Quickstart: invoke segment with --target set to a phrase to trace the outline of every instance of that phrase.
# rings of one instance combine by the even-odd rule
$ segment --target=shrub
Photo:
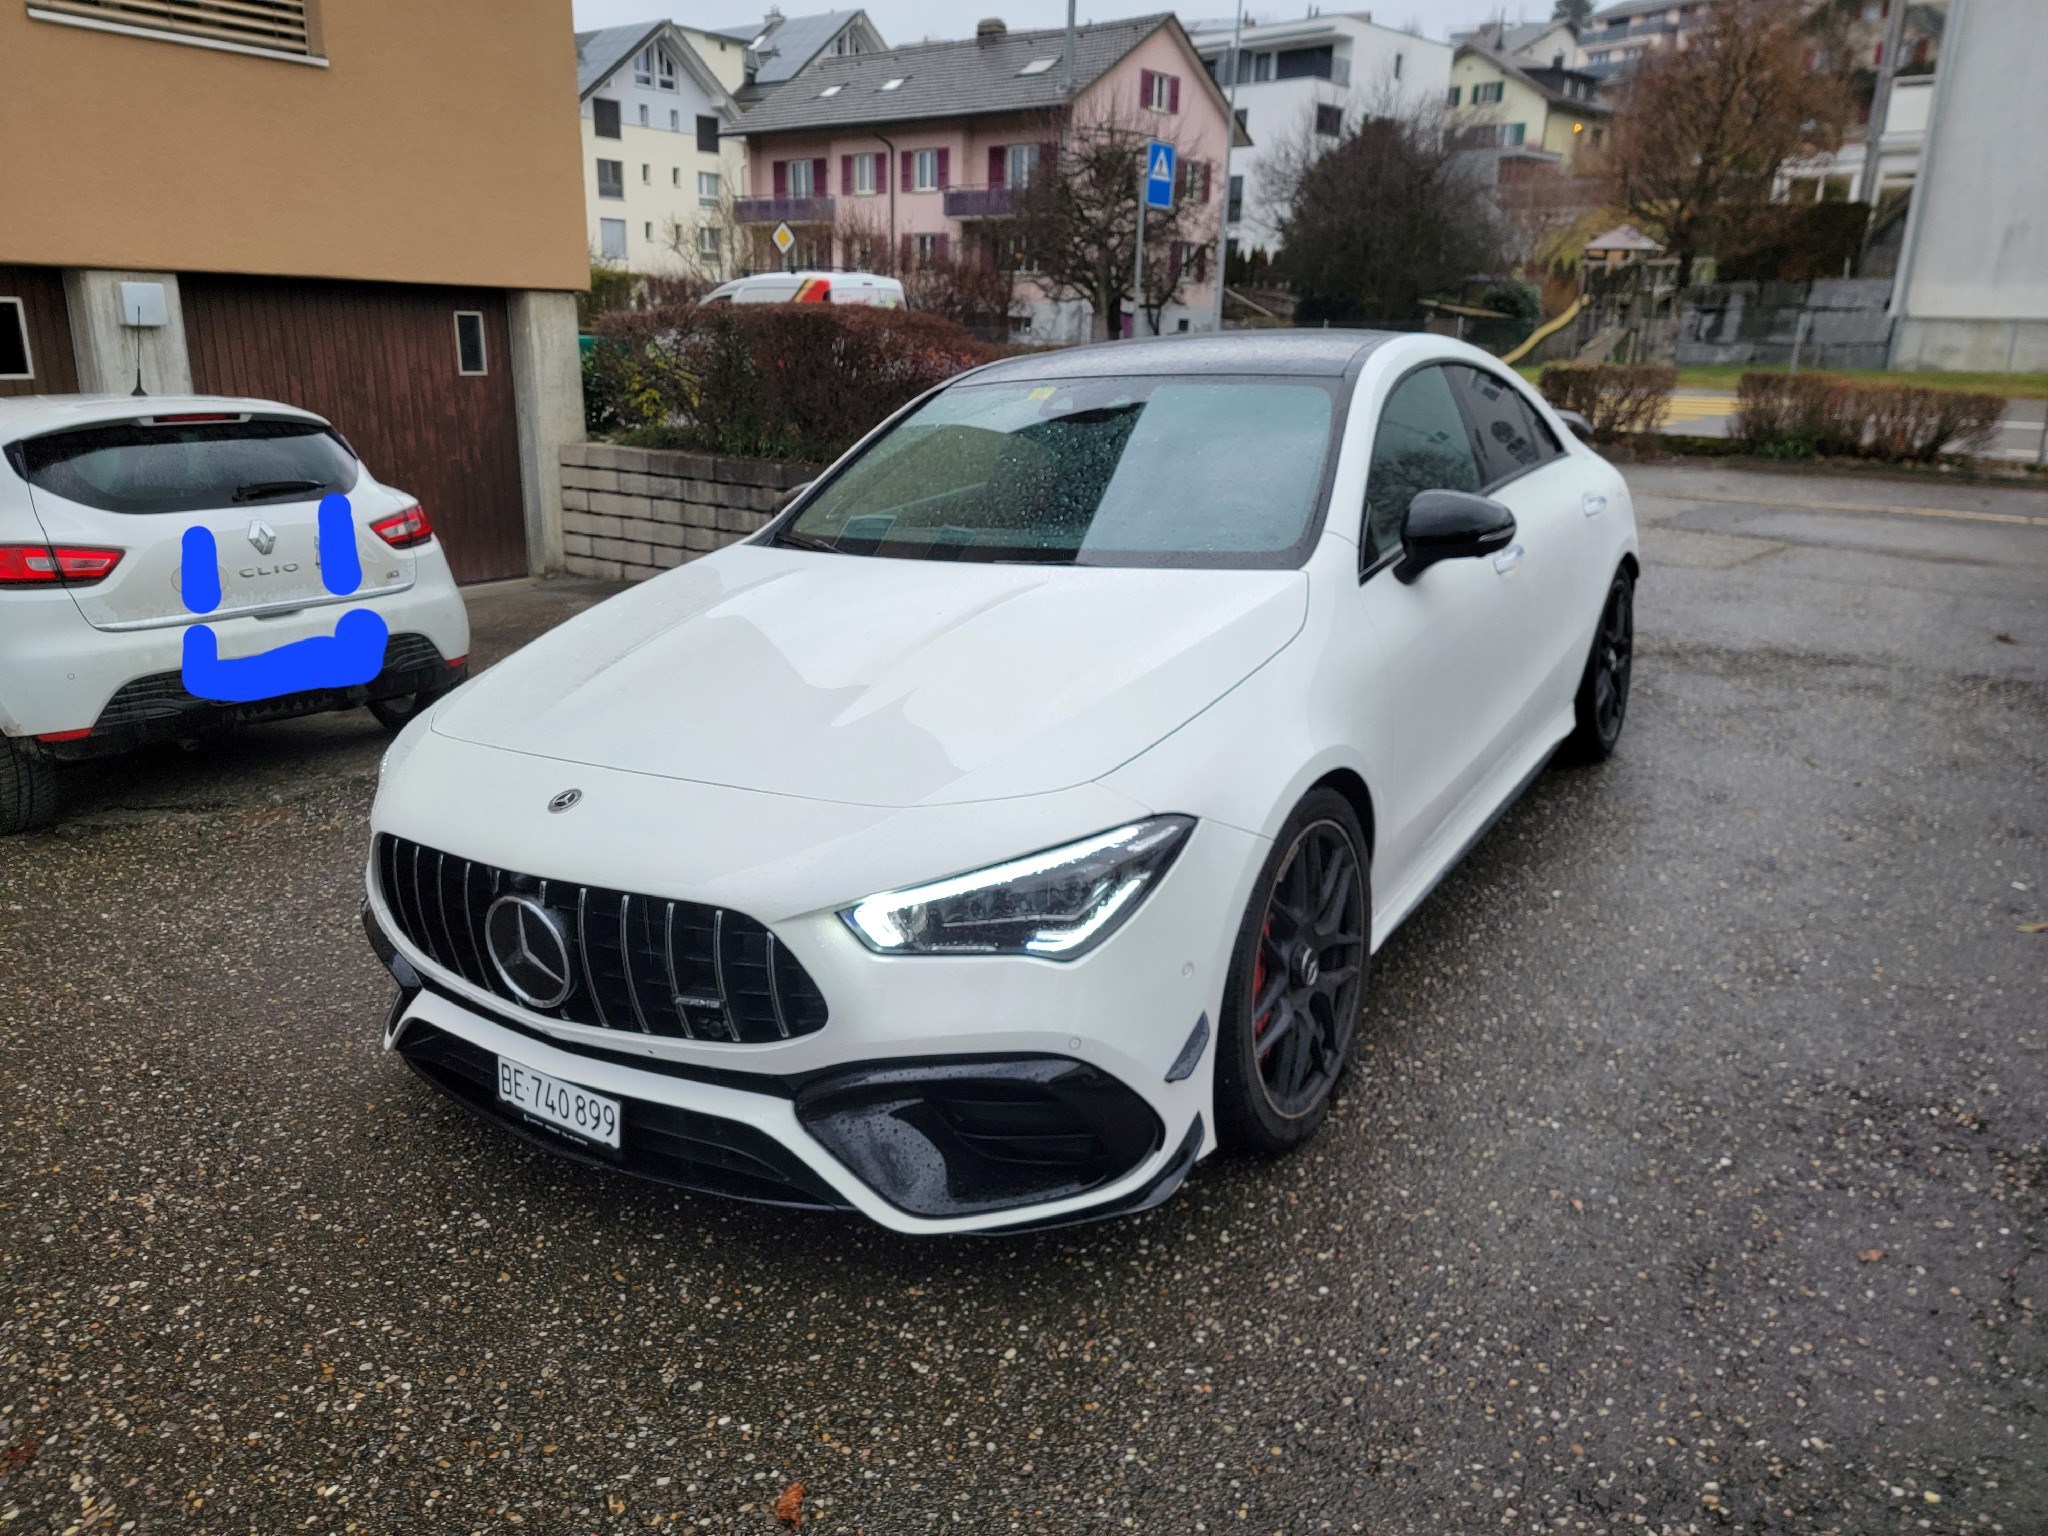
[[[1575,411],[1587,419],[1596,437],[1604,439],[1653,431],[1660,422],[1676,385],[1676,368],[1665,365],[1553,364],[1544,366],[1539,376],[1539,390],[1556,409]]]
[[[722,454],[819,462],[833,458],[888,415],[932,386],[1001,354],[946,320],[910,311],[822,305],[771,304],[748,306],[670,306],[603,316],[585,376],[598,398],[586,397],[586,414],[596,431],[633,432],[636,438]]]
[[[1959,391],[1917,388],[1878,381],[1854,382],[1825,376],[1751,372],[1741,376],[1731,433],[1748,451],[1769,457],[1863,456],[1889,462],[1934,462],[1951,442],[1965,453],[1985,446],[1995,434],[2006,404],[2000,397]]]

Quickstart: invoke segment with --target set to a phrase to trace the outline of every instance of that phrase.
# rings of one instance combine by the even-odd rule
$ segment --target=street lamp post
[[[1239,73],[1239,50],[1244,11],[1243,0],[1239,0],[1234,19],[1231,47],[1225,58],[1229,74],[1228,107],[1223,163],[1222,193],[1215,265],[1215,331],[1220,332],[1223,325],[1230,217],[1231,159],[1237,123],[1235,106]]]

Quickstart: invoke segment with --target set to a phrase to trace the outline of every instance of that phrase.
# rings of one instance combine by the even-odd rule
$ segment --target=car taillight
[[[112,572],[123,556],[123,550],[69,545],[0,545],[0,585],[82,585],[98,582]]]
[[[398,512],[372,522],[371,529],[389,545],[399,549],[409,548],[425,542],[434,535],[431,523],[421,507],[414,505]]]
[[[803,281],[795,297],[794,302],[801,303],[824,303],[829,301],[832,287],[830,279],[814,278]]]

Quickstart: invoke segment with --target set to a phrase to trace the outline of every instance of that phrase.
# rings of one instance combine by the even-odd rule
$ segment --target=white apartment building
[[[576,35],[588,243],[593,263],[643,274],[724,277],[734,269],[731,202],[744,195],[745,155],[743,141],[720,136],[742,116],[733,94],[745,81],[745,45],[733,39],[659,20]]]
[[[1336,138],[1363,114],[1437,110],[1446,99],[1454,50],[1450,45],[1373,23],[1358,14],[1333,14],[1244,27],[1239,44],[1236,73],[1236,111],[1253,144],[1233,151],[1228,197],[1232,249],[1241,252],[1275,248],[1281,214],[1261,176],[1261,166],[1278,147],[1295,141]],[[1191,29],[1192,39],[1214,79],[1229,94],[1231,23],[1209,21]]]

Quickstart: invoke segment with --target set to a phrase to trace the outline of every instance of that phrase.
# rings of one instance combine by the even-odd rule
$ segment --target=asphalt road
[[[680,1195],[552,1160],[467,1117],[375,1048],[389,987],[354,919],[380,733],[366,716],[274,725],[191,752],[155,751],[92,772],[58,831],[0,845],[0,1530],[30,1532],[776,1532],[770,1505],[800,1479],[807,1530],[878,1532],[2012,1532],[2048,1531],[2048,1263],[2043,1256],[2048,1090],[2048,880],[2048,494],[1875,480],[1651,468],[1633,472],[1646,534],[1636,698],[1620,755],[1603,769],[1549,772],[1381,953],[1361,1056],[1325,1135],[1292,1162],[1205,1164],[1173,1202],[1146,1217],[1030,1238],[939,1242]],[[482,659],[602,591],[555,585],[476,598]]]

